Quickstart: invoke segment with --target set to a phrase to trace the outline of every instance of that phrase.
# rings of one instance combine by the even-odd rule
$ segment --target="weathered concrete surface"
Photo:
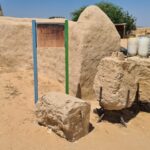
[[[120,53],[110,56],[103,59],[102,60],[98,68],[98,72],[95,78],[94,84],[94,88],[98,99],[100,98],[100,87],[102,87],[102,95],[101,104],[105,109],[112,110],[122,110],[120,109],[131,107],[131,106],[136,99],[137,90],[138,88],[138,83],[139,85],[139,100],[143,102],[150,102],[150,59],[143,58],[137,57],[132,57],[124,58],[124,56]]]
[[[90,104],[80,99],[70,96],[60,93],[52,92],[46,95],[41,98],[36,106],[36,114],[38,123],[42,125],[47,126],[53,130],[54,132],[60,136],[65,138],[70,141],[74,141],[86,135],[89,131],[90,108]]]
[[[70,64],[74,64],[70,66],[70,86],[73,93],[76,93],[77,91],[76,87],[80,84],[82,96],[85,99],[91,99],[95,97],[93,86],[94,79],[97,72],[97,67],[99,63],[100,60],[106,56],[110,56],[114,51],[119,51],[120,49],[120,37],[114,25],[111,21],[102,10],[101,10],[96,6],[88,6],[83,12],[80,16],[78,21],[76,25],[74,26],[70,32],[71,39],[70,46]],[[75,80],[77,82],[74,82],[74,78]]]
[[[102,96],[101,103],[104,108],[108,110],[120,110],[131,106],[135,99],[137,89],[137,85],[135,79],[135,77],[130,71],[132,64],[129,63],[122,57],[117,56],[113,55],[115,56],[103,58],[98,67],[98,72],[95,78],[94,85],[94,87],[98,100],[100,96],[100,87],[102,87]],[[130,95],[129,93],[128,91],[130,91]]]

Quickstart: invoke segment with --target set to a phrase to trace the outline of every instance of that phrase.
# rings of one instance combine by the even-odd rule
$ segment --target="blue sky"
[[[1,4],[5,15],[7,16],[22,17],[36,17],[47,18],[50,16],[63,16],[67,18],[70,18],[70,14],[73,10],[77,9],[82,6],[93,4],[102,1],[100,0],[0,0],[0,4]],[[137,19],[137,25],[140,26],[150,26],[150,0],[107,0],[122,7],[125,10],[129,11],[129,13],[133,14]]]

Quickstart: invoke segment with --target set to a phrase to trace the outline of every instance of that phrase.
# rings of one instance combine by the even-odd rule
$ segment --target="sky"
[[[71,12],[83,6],[90,5],[100,2],[102,0],[0,0],[0,3],[3,9],[4,15],[7,16],[19,17],[32,18],[38,17],[39,18],[47,18],[51,16],[61,16],[65,17],[69,19],[71,18]],[[150,0],[106,0],[104,1],[108,1],[118,5],[124,9],[137,18],[137,26],[149,26],[150,28]]]

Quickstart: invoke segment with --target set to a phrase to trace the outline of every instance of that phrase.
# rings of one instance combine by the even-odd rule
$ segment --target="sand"
[[[139,150],[143,149],[145,150],[149,150],[150,134],[149,125],[150,127],[150,114],[143,112],[141,112],[127,124],[127,128],[123,127],[119,124],[115,124],[105,121],[97,124],[98,117],[91,112],[91,123],[93,124],[94,128],[88,135],[82,138],[78,141],[74,143],[67,142],[65,139],[61,138],[46,128],[38,125],[35,120],[34,110],[33,89],[33,83],[32,70],[18,70],[14,72],[10,69],[5,66],[5,68],[0,67],[0,116],[1,119],[0,124],[0,149],[5,150],[50,150],[84,150],[82,149],[91,150],[97,150],[101,149],[106,150],[110,149],[119,150],[132,150],[134,149]],[[55,81],[49,80],[49,78],[45,78],[41,73],[40,76],[40,97],[43,93],[54,90],[62,91],[64,88]],[[93,108],[98,107],[98,104],[96,100],[89,100]]]
[[[127,49],[127,44],[128,40],[126,39],[121,39],[121,47]]]

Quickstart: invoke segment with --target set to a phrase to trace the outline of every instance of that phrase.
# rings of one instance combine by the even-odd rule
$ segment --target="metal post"
[[[69,49],[68,51],[69,47],[68,36],[69,36],[68,27],[68,20],[66,20],[65,23],[65,86],[66,94],[69,94]]]
[[[37,58],[37,40],[36,25],[36,21],[34,20],[32,20],[32,33],[33,47],[33,65],[34,69],[33,67],[34,71],[34,95],[35,105],[37,103],[38,99],[38,73]]]

